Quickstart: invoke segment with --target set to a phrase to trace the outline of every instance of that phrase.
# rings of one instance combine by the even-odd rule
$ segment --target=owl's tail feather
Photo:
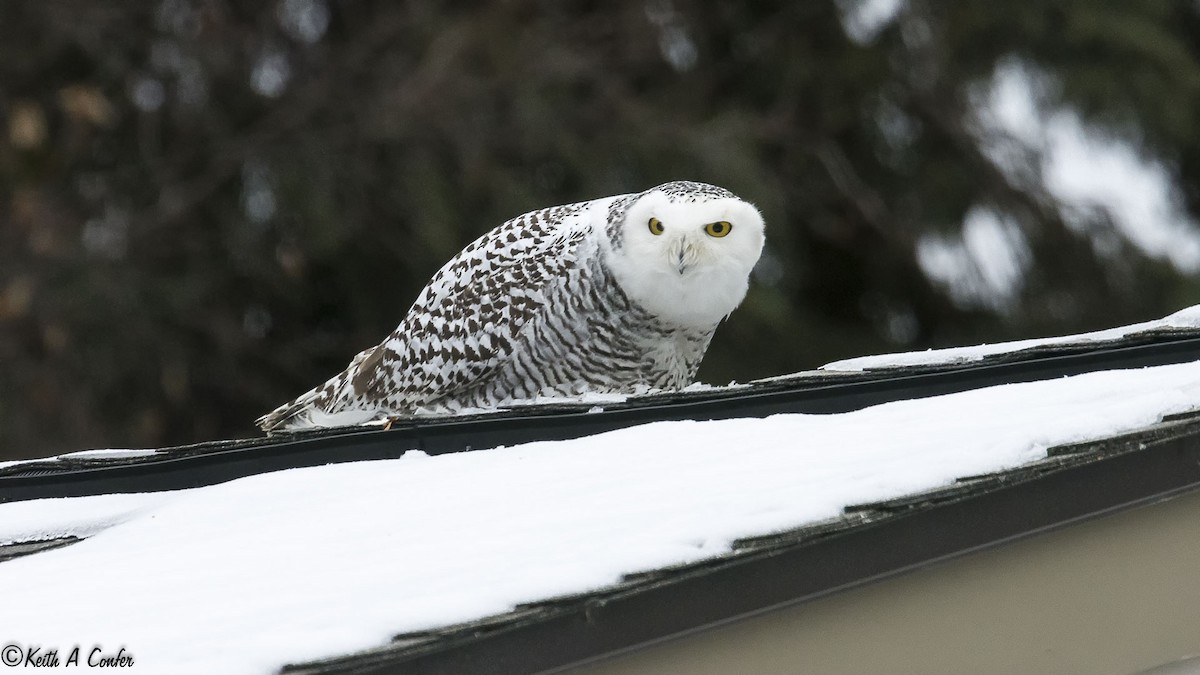
[[[346,371],[256,420],[257,426],[268,432],[320,427],[352,426],[385,417],[380,411],[360,408],[348,403],[347,386],[351,387],[361,365],[377,348],[373,347],[357,354]]]
[[[256,423],[262,430],[269,432],[308,427],[313,426],[309,418],[314,408],[314,401],[317,397],[319,388],[314,388],[296,399],[281,406],[257,419]]]
[[[348,406],[327,410],[316,394],[317,389],[295,400],[278,408],[256,420],[258,426],[269,433],[302,429],[355,426],[370,422],[379,422],[387,419],[386,413],[379,410]]]

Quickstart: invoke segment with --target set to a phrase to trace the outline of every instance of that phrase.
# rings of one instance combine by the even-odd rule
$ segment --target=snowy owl
[[[757,208],[721,187],[677,180],[640,192],[533,211],[506,222],[477,239],[441,268],[424,288],[399,326],[380,344],[359,353],[342,373],[257,420],[263,430],[356,424],[411,414],[493,408],[540,397],[571,397],[589,393],[633,393],[681,388],[691,383],[717,325],[739,305],[747,292],[749,275],[764,246],[764,222]]]

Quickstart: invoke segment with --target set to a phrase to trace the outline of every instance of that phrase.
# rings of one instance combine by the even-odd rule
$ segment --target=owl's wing
[[[344,373],[258,420],[264,430],[314,424],[314,418],[326,419],[342,411],[373,411],[403,409],[430,403],[476,383],[511,356],[517,336],[529,319],[546,308],[546,284],[564,277],[576,263],[579,246],[596,222],[603,222],[604,214],[593,201],[535,211],[509,221],[479,238],[442,267],[425,287],[400,325],[379,345],[358,354]],[[378,415],[376,413],[338,418],[340,423],[360,423]]]
[[[511,355],[518,333],[531,317],[545,309],[547,283],[564,277],[575,264],[578,245],[587,233],[587,208],[574,205],[532,212],[508,222],[472,243],[437,273],[418,298],[400,326],[359,366],[354,389],[370,398],[393,404],[421,404],[440,398],[475,383]]]

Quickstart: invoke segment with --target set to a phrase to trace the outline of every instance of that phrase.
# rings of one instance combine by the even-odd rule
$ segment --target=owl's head
[[[747,292],[750,271],[759,259],[764,243],[764,220],[755,207],[722,188],[700,183],[678,181],[661,185],[630,197],[622,213],[615,213],[609,228],[607,258],[617,281],[628,296],[650,312],[676,325],[704,328],[714,326],[738,306]]]

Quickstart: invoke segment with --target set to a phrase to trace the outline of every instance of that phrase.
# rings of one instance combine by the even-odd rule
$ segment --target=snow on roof
[[[91,449],[66,453],[49,458],[32,460],[13,460],[0,462],[0,469],[36,461],[41,462],[51,460],[118,460],[151,456],[158,451],[154,449]]]
[[[928,365],[965,363],[980,360],[988,356],[1015,352],[1041,347],[1071,344],[1091,344],[1114,340],[1136,334],[1176,330],[1200,329],[1200,304],[1177,312],[1166,318],[1087,333],[1057,337],[1031,339],[973,346],[888,354],[853,358],[822,365],[821,370],[832,371],[859,371]]]
[[[847,505],[893,498],[950,484],[957,478],[1016,467],[1043,459],[1049,446],[1093,440],[1148,426],[1169,415],[1200,409],[1200,363],[1111,371],[891,403],[839,415],[778,415],[764,419],[653,423],[575,440],[434,456],[412,451],[397,459],[270,472],[204,488],[169,492],[0,503],[0,543],[72,535],[87,538],[79,543],[0,563],[0,634],[12,642],[58,648],[63,655],[77,644],[124,650],[155,673],[264,673],[292,663],[354,652],[386,643],[394,635],[506,613],[517,605],[601,588],[619,582],[623,575],[725,555],[735,539],[775,532],[837,517]]]

